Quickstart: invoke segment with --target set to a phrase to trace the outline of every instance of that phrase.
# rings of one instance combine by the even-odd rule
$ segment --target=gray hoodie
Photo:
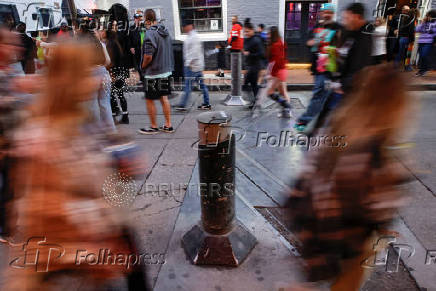
[[[152,55],[152,60],[150,64],[143,70],[145,77],[149,77],[148,78],[156,76],[158,77],[163,74],[170,73],[174,70],[174,60],[173,55],[172,40],[167,29],[163,25],[157,24],[159,25],[154,25],[147,29],[142,49],[145,55]]]

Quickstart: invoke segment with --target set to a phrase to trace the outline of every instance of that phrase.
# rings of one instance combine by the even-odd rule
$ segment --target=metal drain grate
[[[291,108],[294,109],[305,109],[305,107],[302,103],[299,98],[291,98],[290,100]]]

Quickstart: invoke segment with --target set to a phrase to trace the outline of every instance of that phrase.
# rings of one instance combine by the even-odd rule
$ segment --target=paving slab
[[[282,287],[288,286],[297,280],[302,278],[296,258],[292,258],[291,252],[282,241],[279,234],[266,222],[262,216],[238,198],[236,202],[236,213],[241,222],[257,237],[258,243],[244,262],[236,268],[206,266],[208,267],[192,265],[181,246],[181,238],[200,218],[200,198],[196,195],[186,195],[169,245],[167,263],[163,265],[155,286],[155,290],[265,290],[273,290],[282,282]],[[194,169],[194,174],[190,183],[198,183],[197,169]],[[194,188],[189,190],[196,191]]]

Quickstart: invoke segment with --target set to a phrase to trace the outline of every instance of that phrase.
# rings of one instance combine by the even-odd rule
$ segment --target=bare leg
[[[271,82],[271,84],[269,88],[268,89],[267,94],[268,96],[274,93],[275,93],[276,90],[279,84],[278,81],[280,81],[276,78],[273,78]]]
[[[279,88],[279,92],[284,98],[288,102],[290,102],[290,98],[287,91],[287,86],[286,82],[280,82]]]
[[[156,120],[156,107],[153,100],[149,100],[147,98],[146,102],[147,110],[150,120],[152,129],[153,128],[158,128]]]
[[[168,96],[164,96],[162,97],[161,97],[160,101],[162,105],[164,115],[165,119],[165,125],[166,127],[170,127],[172,126],[171,121],[171,109],[169,101],[167,97]]]

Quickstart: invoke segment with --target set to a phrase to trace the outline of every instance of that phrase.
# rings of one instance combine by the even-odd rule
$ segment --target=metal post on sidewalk
[[[242,98],[242,81],[241,77],[242,69],[242,52],[231,52],[231,69],[232,85],[232,89],[231,94],[227,96],[225,101],[223,103],[228,106],[244,106],[250,103],[246,101]]]
[[[258,241],[235,216],[235,139],[231,132],[230,124],[231,116],[222,111],[202,113],[198,116],[199,140],[198,150],[199,158],[199,172],[200,184],[199,188],[201,204],[201,221],[183,236],[182,241],[185,252],[195,265],[222,265],[238,267],[249,254]]]

